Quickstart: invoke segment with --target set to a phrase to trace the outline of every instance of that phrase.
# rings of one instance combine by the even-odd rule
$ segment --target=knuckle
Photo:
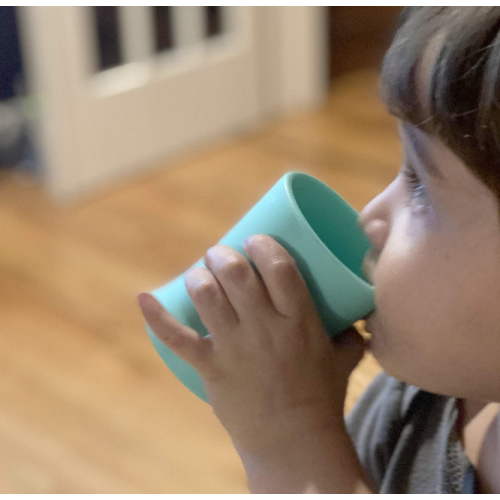
[[[198,298],[201,297],[207,297],[214,296],[217,292],[217,285],[211,277],[207,272],[201,269],[196,268],[189,272],[186,279],[185,283],[187,288],[191,295]]]
[[[275,274],[279,275],[278,276],[286,278],[294,276],[297,274],[297,269],[295,261],[291,258],[281,258],[273,261],[271,267]]]
[[[225,263],[221,270],[228,278],[233,280],[244,281],[247,277],[249,272],[249,268],[246,262],[239,258],[233,258]]]
[[[186,341],[183,335],[175,334],[177,335],[172,335],[168,340],[167,342],[169,346],[175,350],[179,350],[185,347],[186,343]]]
[[[212,297],[216,295],[217,291],[217,287],[214,282],[210,280],[199,282],[194,289],[194,295],[197,297]]]

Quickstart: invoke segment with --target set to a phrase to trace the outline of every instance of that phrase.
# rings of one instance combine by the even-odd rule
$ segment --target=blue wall
[[[18,31],[15,7],[0,7],[0,99],[7,99],[14,96],[14,92],[13,85],[16,77],[22,75],[23,71],[22,65]]]

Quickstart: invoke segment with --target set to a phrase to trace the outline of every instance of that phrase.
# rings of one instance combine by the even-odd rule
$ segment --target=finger
[[[144,316],[149,325],[160,341],[177,355],[197,369],[202,369],[207,360],[212,349],[212,342],[210,338],[201,337],[196,331],[180,323],[175,317],[165,310],[155,297],[148,293],[142,293],[138,295],[138,302]]]
[[[248,259],[232,248],[226,245],[219,244],[209,249],[205,257],[207,267],[217,279],[223,288],[229,300],[241,321],[258,318],[274,311],[267,289],[252,267]]]
[[[202,321],[210,333],[216,344],[223,342],[227,337],[228,332],[232,332],[239,323],[239,319],[223,288],[211,271],[202,267],[196,267],[188,271],[185,276],[185,283],[188,293],[191,298]]]
[[[267,235],[253,235],[245,245],[247,253],[260,272],[275,309],[282,315],[288,317],[295,317],[315,310],[316,308],[306,283],[300,272],[294,259],[284,247],[271,237]]]
[[[365,341],[363,337],[354,326],[351,326],[341,334],[333,339],[334,343],[341,349],[348,349],[357,350],[361,349],[364,350],[365,346]]]

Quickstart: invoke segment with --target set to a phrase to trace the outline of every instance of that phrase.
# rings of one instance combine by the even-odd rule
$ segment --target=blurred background
[[[0,400],[0,493],[246,493],[244,471],[230,440],[209,407],[190,392],[169,372],[148,340],[135,298],[138,292],[155,289],[184,272],[226,233],[287,171],[301,170],[329,184],[358,211],[392,181],[399,169],[400,149],[394,120],[388,116],[378,97],[378,70],[393,33],[401,7],[0,7]],[[380,368],[368,354],[351,377],[346,412]]]

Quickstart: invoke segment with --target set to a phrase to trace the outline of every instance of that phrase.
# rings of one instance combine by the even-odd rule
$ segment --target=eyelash
[[[404,176],[406,188],[408,192],[411,197],[411,200],[417,204],[417,206],[428,206],[427,194],[426,189],[417,173],[416,172],[413,166],[407,163],[403,171]]]

